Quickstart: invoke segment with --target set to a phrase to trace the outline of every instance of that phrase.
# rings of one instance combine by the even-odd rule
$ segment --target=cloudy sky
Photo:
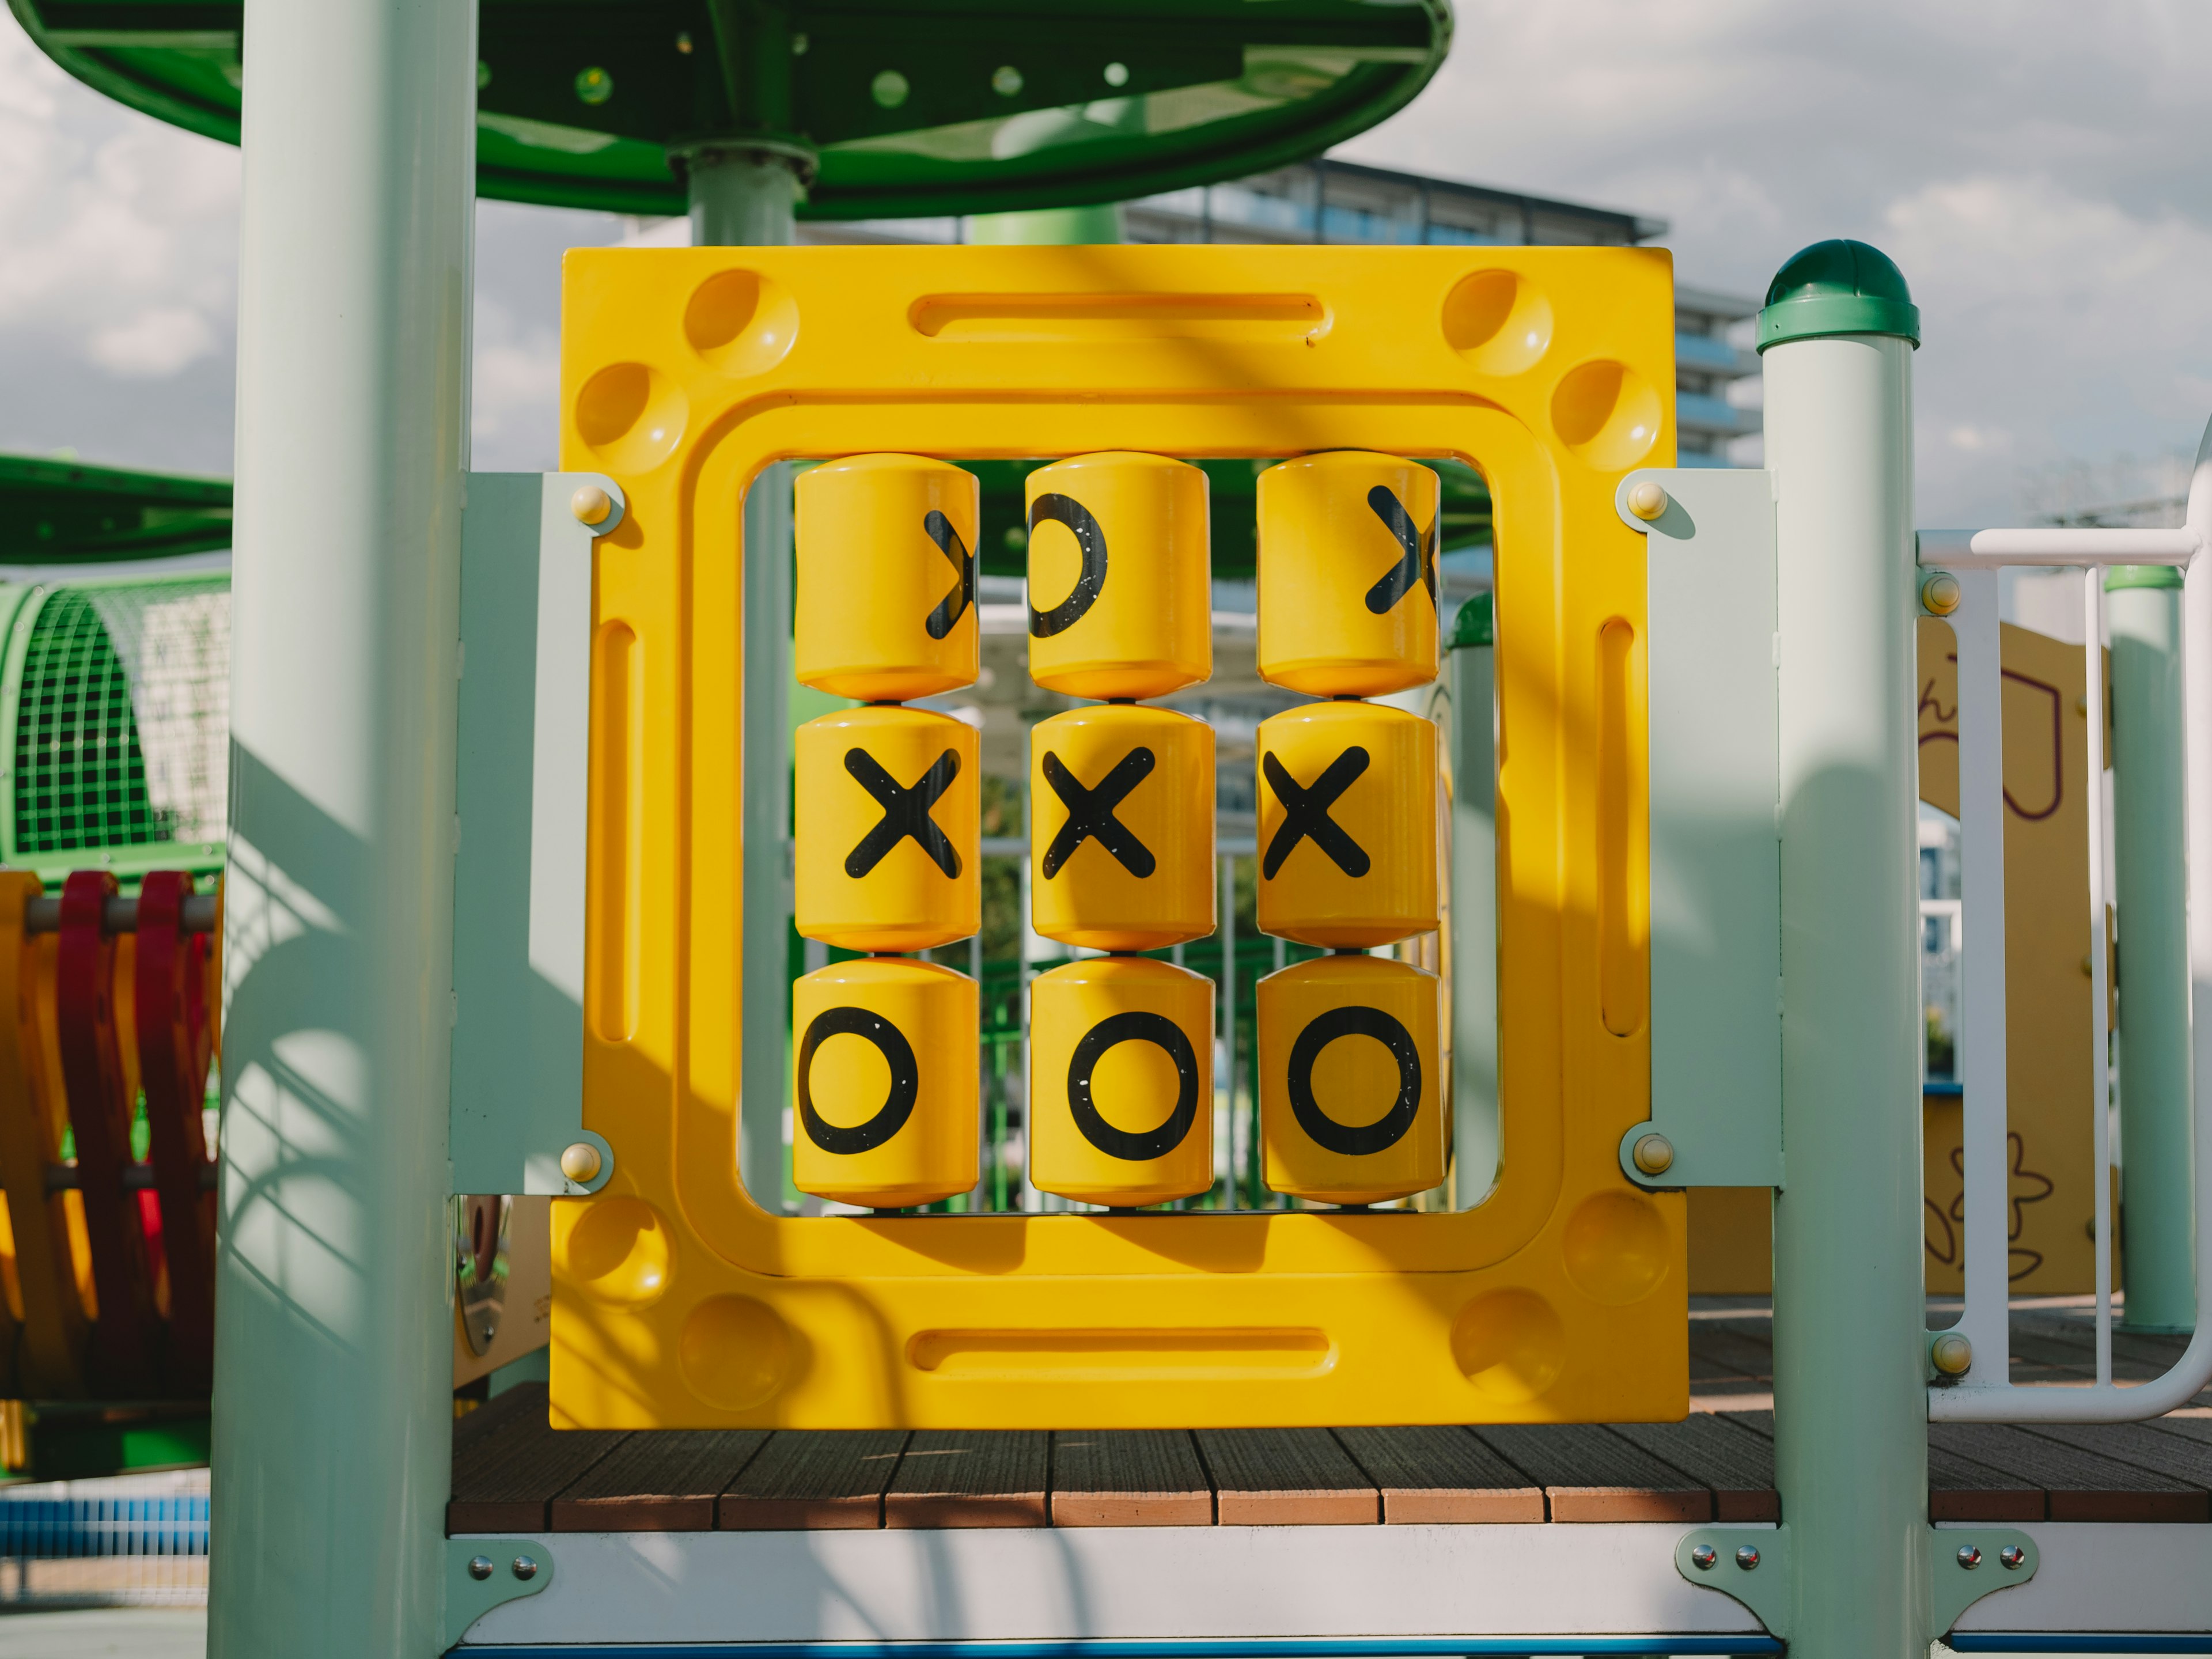
[[[1437,81],[1407,112],[1339,152],[1359,159],[1663,216],[1682,281],[1754,294],[1790,251],[1826,235],[1859,235],[1899,259],[1923,311],[1917,376],[1922,523],[2010,519],[2057,465],[2192,450],[2212,403],[2212,177],[2201,86],[2212,52],[2212,9],[2199,0],[1459,0],[1457,48]],[[0,452],[76,451],[88,459],[220,473],[230,464],[239,167],[236,152],[121,110],[65,77],[0,19]],[[557,251],[622,234],[612,217],[491,204],[480,210],[476,430],[480,467],[551,465]]]

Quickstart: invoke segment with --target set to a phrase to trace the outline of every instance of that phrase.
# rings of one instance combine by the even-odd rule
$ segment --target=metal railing
[[[1962,908],[1974,921],[1972,947],[1965,951],[1958,1069],[1964,1085],[1965,1307],[1956,1331],[1971,1343],[1971,1366],[1958,1381],[1930,1388],[1928,1414],[1936,1421],[2117,1422],[2155,1417],[2188,1402],[2212,1376],[2212,561],[2197,556],[2212,543],[2212,425],[2209,425],[2196,465],[2184,528],[1994,529],[1920,532],[1918,563],[1955,576],[1960,592],[1948,614],[1957,652]],[[2090,974],[2096,1379],[2091,1387],[2024,1387],[2010,1382],[2004,847],[1999,600],[2000,572],[2019,567],[2075,567],[2082,570],[2089,902],[2083,937]],[[2196,1322],[2191,1340],[2177,1363],[2156,1380],[2125,1387],[2113,1382],[2112,1363],[2112,1163],[2103,790],[2105,732],[2105,569],[2117,566],[2169,565],[2185,570],[2182,653],[2185,670],[2189,952],[2194,1016],[2191,1023]]]

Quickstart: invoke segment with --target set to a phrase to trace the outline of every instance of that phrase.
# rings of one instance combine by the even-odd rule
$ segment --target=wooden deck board
[[[629,1431],[553,1431],[543,1414],[544,1397],[541,1389],[535,1399],[481,1437],[473,1438],[454,1459],[452,1491],[447,1513],[447,1533],[534,1532],[549,1530],[549,1508],[553,1498],[579,1480],[629,1437]]]
[[[1697,1522],[1712,1519],[1711,1495],[1709,1489],[1600,1425],[1485,1426],[1475,1431],[1486,1443],[1545,1488],[1550,1519],[1565,1522]]]
[[[2212,1491],[2212,1445],[2192,1437],[2166,1433],[2154,1422],[2096,1425],[2036,1425],[2028,1431],[2101,1456]]]
[[[1334,1436],[1377,1488],[1384,1524],[1540,1522],[1546,1518],[1543,1491],[1469,1431],[1459,1427],[1339,1428]]]
[[[1188,1431],[1060,1431],[1052,1437],[1050,1518],[1054,1526],[1101,1526],[1212,1525],[1215,1498]]]
[[[1049,1524],[1048,1492],[1049,1435],[1042,1430],[992,1431],[916,1431],[910,1439],[884,1498],[884,1524],[890,1528],[1043,1527]]]
[[[1613,1425],[1613,1432],[1706,1486],[1712,1494],[1714,1519],[1722,1522],[1779,1522],[1781,1504],[1777,1489],[1771,1439],[1714,1413],[1695,1413],[1680,1423]]]
[[[767,1431],[672,1431],[633,1434],[551,1500],[549,1522],[555,1531],[705,1531],[714,1528],[717,1497],[769,1437]]]
[[[1216,1510],[1220,1525],[1374,1524],[1381,1519],[1380,1495],[1373,1483],[1327,1428],[1296,1428],[1271,1430],[1200,1430],[1195,1437],[1216,1492]]]
[[[884,1498],[909,1437],[908,1431],[777,1431],[721,1492],[716,1506],[716,1524],[720,1529],[764,1531],[877,1528],[884,1525]]]
[[[2186,1483],[2015,1427],[1998,1425],[1944,1423],[1929,1425],[1929,1445],[2040,1485],[2047,1494],[2047,1516],[2052,1521],[2203,1522],[2212,1516],[2206,1491]]]

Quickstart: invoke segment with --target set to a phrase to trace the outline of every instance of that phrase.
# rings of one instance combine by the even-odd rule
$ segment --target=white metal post
[[[252,67],[244,99],[231,732],[233,803],[224,959],[227,979],[209,1653],[223,1659],[289,1655],[425,1659],[442,1650],[443,1509],[449,1488],[453,1328],[447,1137],[460,512],[467,456],[477,8],[465,0],[247,0]]]

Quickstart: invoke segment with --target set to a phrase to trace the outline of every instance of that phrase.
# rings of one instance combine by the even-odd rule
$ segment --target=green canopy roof
[[[226,479],[185,477],[87,465],[72,460],[0,455],[0,565],[43,565],[132,560],[228,548],[232,542],[232,483]]]
[[[1449,0],[480,0],[478,191],[483,197],[634,213],[681,213],[686,197],[668,152],[690,145],[799,144],[818,155],[818,172],[799,216],[830,220],[1000,211],[1121,200],[1252,173],[1315,154],[1376,124],[1408,102],[1433,74],[1450,44]],[[35,42],[72,75],[104,94],[173,124],[234,143],[239,140],[242,6],[235,0],[7,0]]]

